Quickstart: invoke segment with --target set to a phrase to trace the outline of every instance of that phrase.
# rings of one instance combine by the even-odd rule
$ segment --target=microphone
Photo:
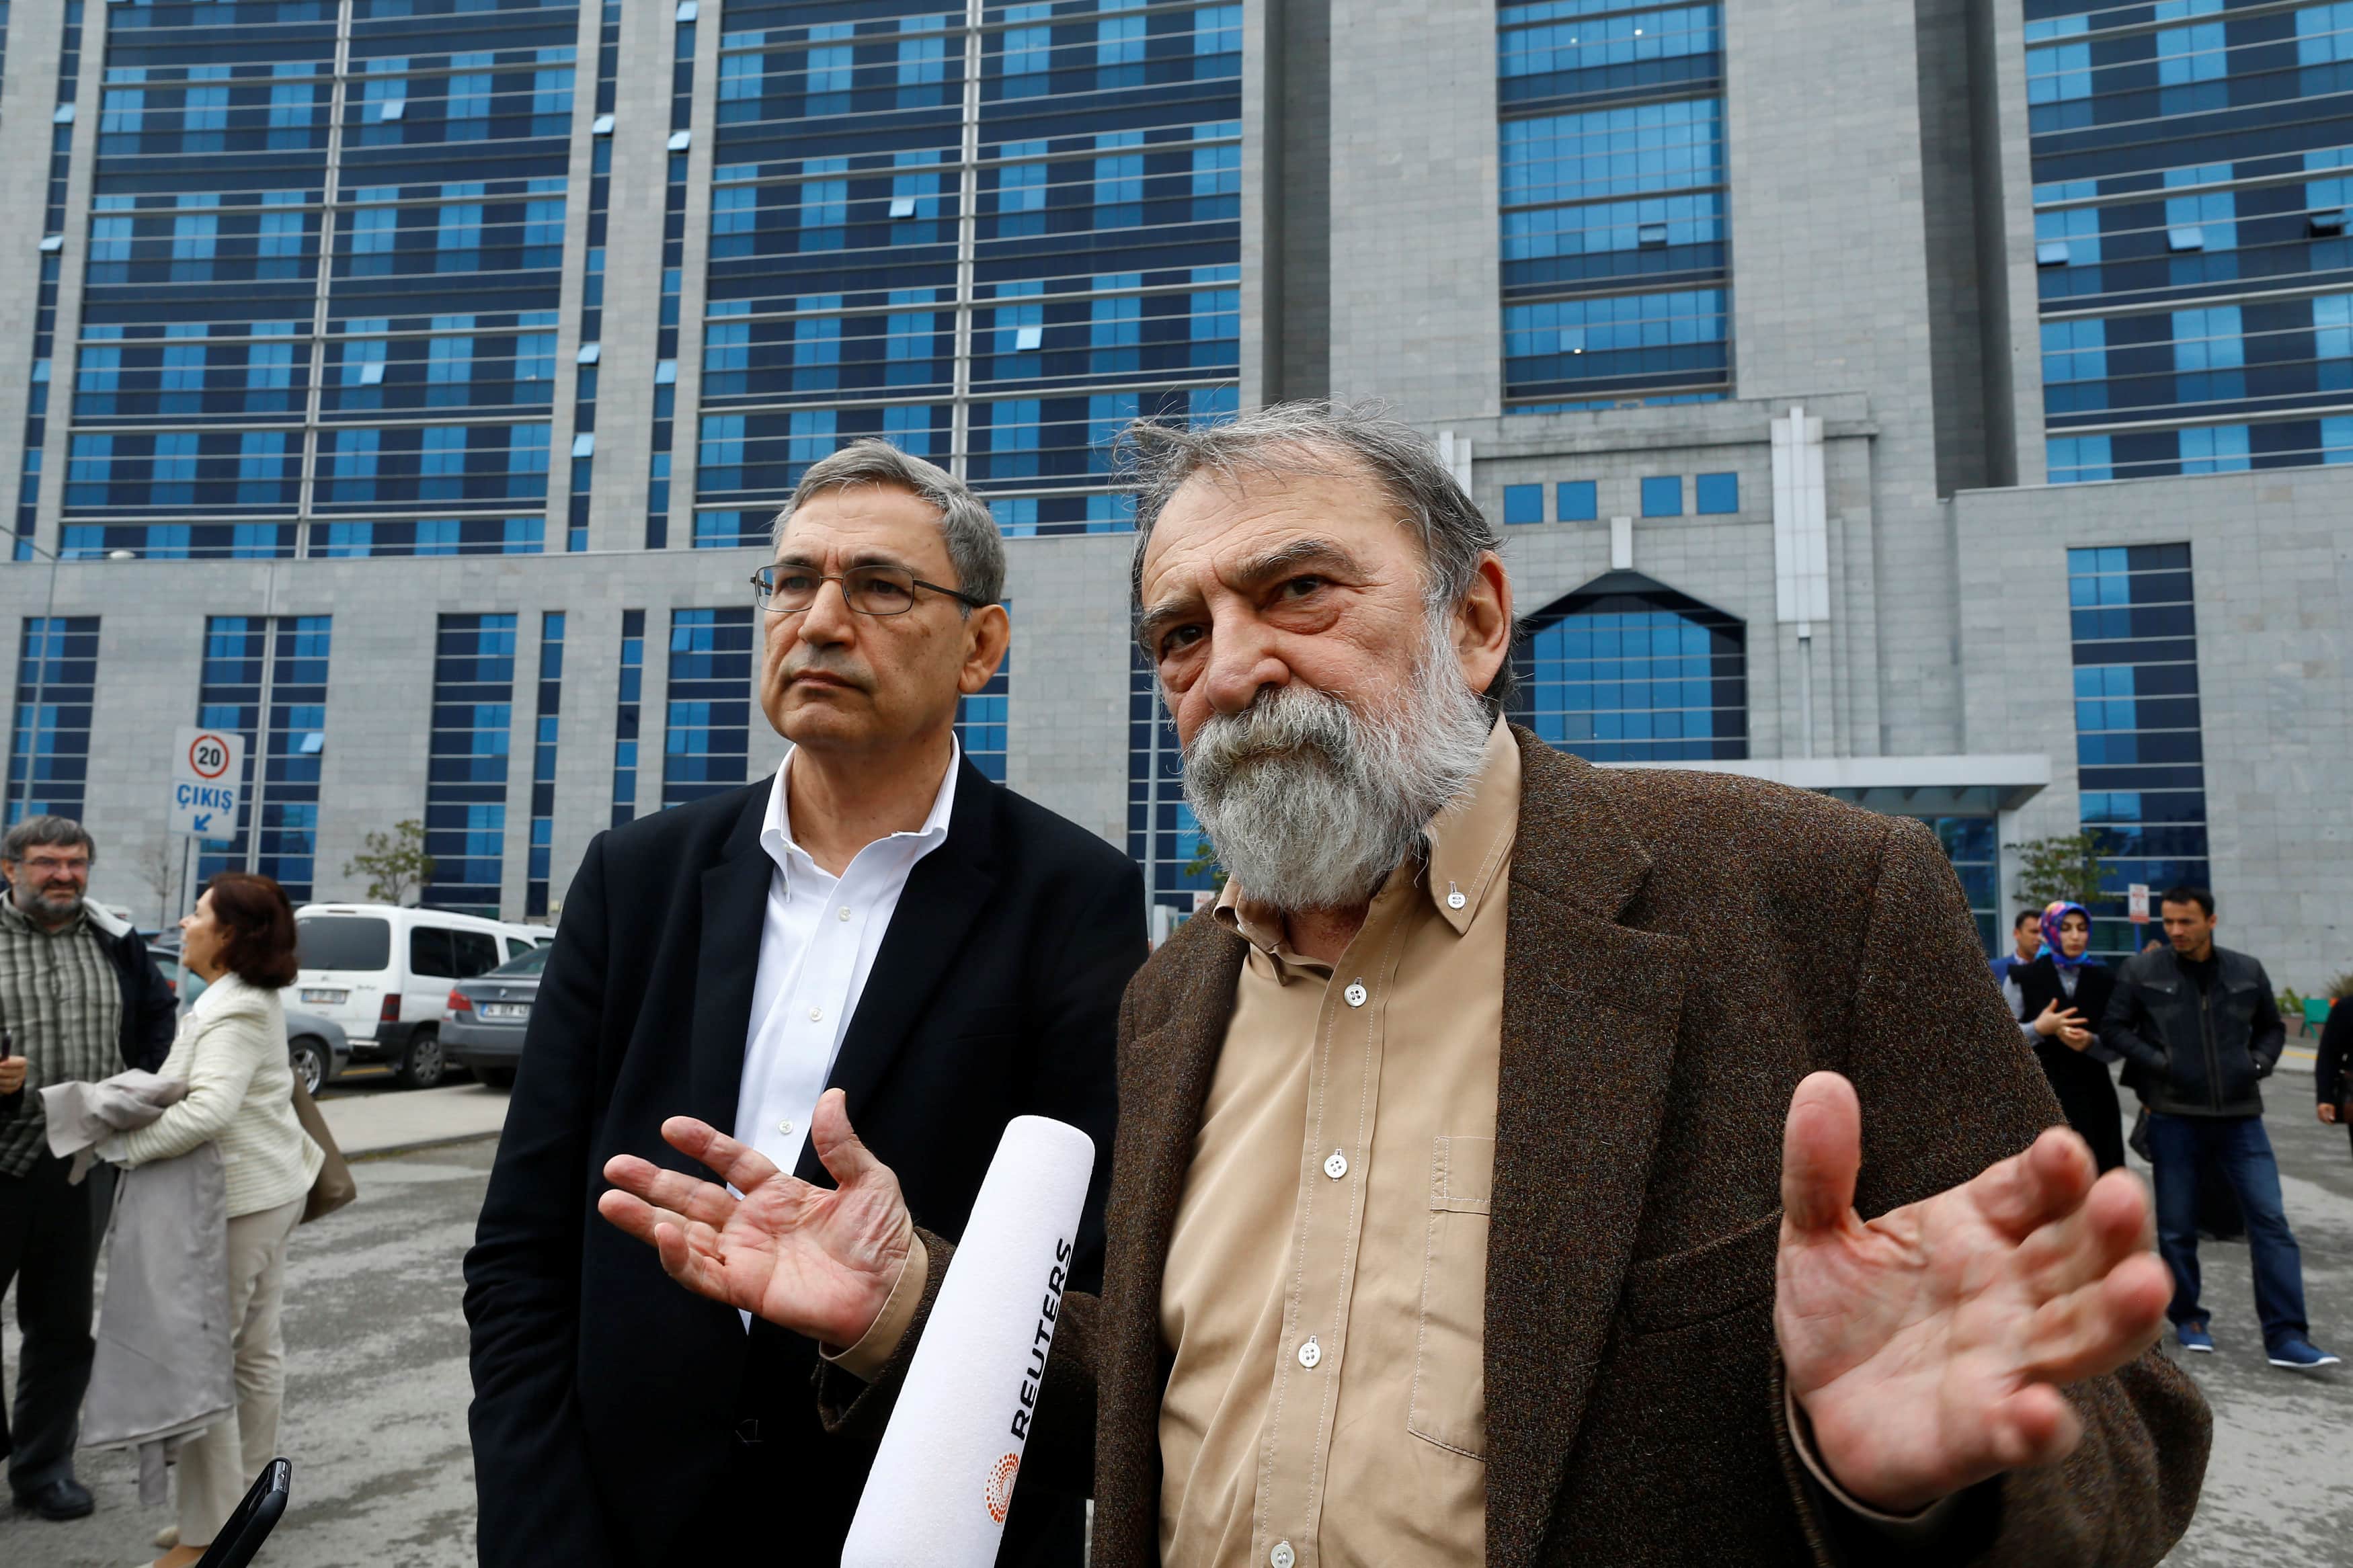
[[[1025,1115],[1008,1123],[936,1300],[866,1485],[840,1558],[842,1568],[990,1568],[995,1563],[1042,1381],[1093,1163],[1094,1142],[1078,1129],[1050,1119]]]

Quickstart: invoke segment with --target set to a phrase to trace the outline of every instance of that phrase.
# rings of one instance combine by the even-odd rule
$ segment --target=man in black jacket
[[[686,1114],[729,1128],[786,1168],[824,1181],[807,1128],[821,1093],[843,1088],[873,1151],[901,1172],[913,1207],[943,1236],[961,1232],[1006,1121],[1034,1113],[1074,1123],[1095,1140],[1097,1163],[1073,1278],[1100,1277],[1105,1182],[1115,1114],[1113,1047],[1119,995],[1146,953],[1142,879],[1133,862],[1097,837],[990,783],[957,753],[957,699],[986,685],[1007,649],[1002,541],[986,506],[946,473],[877,442],[860,442],[811,468],[780,522],[776,562],[754,579],[767,629],[760,690],[767,718],[796,747],[775,778],[629,825],[592,843],[573,885],[534,1007],[512,1103],[467,1270],[480,1560],[486,1566],[835,1562],[863,1486],[866,1458],[821,1432],[808,1389],[819,1346],[677,1289],[648,1250],[594,1216],[603,1165],[617,1153],[688,1165],[659,1136],[665,1119]],[[1082,1510],[1042,1491],[1017,1505],[1001,1562],[1077,1566]],[[754,1515],[709,1502],[744,1497],[771,1502]]]
[[[2215,946],[2213,895],[2203,888],[2177,887],[2162,894],[2160,907],[2169,947],[2129,960],[2121,971],[2101,1027],[2102,1043],[2140,1069],[2131,1079],[2148,1111],[2148,1139],[2155,1170],[2159,1249],[2176,1281],[2168,1315],[2185,1350],[2211,1353],[2213,1343],[2200,1297],[2197,1205],[2201,1170],[2218,1167],[2240,1200],[2253,1256],[2254,1297],[2272,1365],[2308,1371],[2339,1361],[2309,1343],[2298,1247],[2284,1216],[2276,1163],[2263,1126],[2259,1081],[2274,1070],[2285,1035],[2267,974],[2253,957]]]
[[[0,1452],[8,1454],[10,1488],[17,1507],[55,1521],[86,1517],[95,1503],[72,1473],[79,1411],[95,1353],[90,1327],[98,1245],[113,1192],[112,1168],[99,1164],[79,1187],[67,1181],[69,1163],[48,1153],[37,1089],[45,1084],[104,1079],[127,1067],[153,1070],[165,1059],[174,1032],[174,998],[135,931],[86,898],[95,841],[79,822],[43,814],[13,826],[0,845],[0,869],[9,883],[0,917],[0,1296],[16,1281],[16,1312],[24,1336],[13,1420],[0,1416]]]

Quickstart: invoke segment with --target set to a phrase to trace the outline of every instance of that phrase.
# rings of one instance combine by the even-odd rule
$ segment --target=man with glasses
[[[820,1095],[843,1088],[869,1145],[901,1172],[911,1204],[937,1235],[960,1233],[1006,1121],[1034,1113],[1076,1124],[1094,1138],[1098,1162],[1074,1279],[1099,1277],[1114,1099],[1113,1045],[1120,993],[1146,953],[1142,878],[1124,853],[986,779],[960,753],[955,726],[960,697],[983,690],[1007,653],[1003,543],[985,504],[944,471],[877,441],[858,442],[811,468],[777,523],[776,558],[752,579],[765,633],[759,695],[768,721],[794,747],[772,780],[631,824],[593,843],[572,888],[536,1001],[504,1136],[466,1273],[476,1397],[472,1411],[484,1565],[786,1560],[832,1562],[864,1485],[865,1457],[821,1431],[808,1392],[820,1345],[676,1289],[652,1255],[592,1215],[605,1162],[621,1152],[684,1164],[659,1135],[665,1119],[688,1114],[731,1129],[783,1168],[826,1180],[807,1132]],[[1080,1563],[1082,1510],[1039,1489],[1016,1504],[1003,1563]],[[723,1505],[738,1496],[775,1500],[754,1515]]]
[[[39,1089],[47,1084],[103,1079],[129,1067],[155,1070],[170,1050],[175,1006],[168,985],[129,924],[85,900],[95,843],[79,822],[38,815],[12,826],[0,842],[0,869],[9,887],[0,908],[0,1296],[16,1281],[17,1321],[24,1336],[12,1416],[0,1418],[0,1451],[7,1452],[10,1488],[16,1508],[58,1521],[88,1516],[95,1503],[72,1469],[79,1413],[92,1366],[91,1315],[97,1249],[113,1190],[111,1167],[95,1164],[80,1186],[69,1183],[69,1163],[48,1153]]]

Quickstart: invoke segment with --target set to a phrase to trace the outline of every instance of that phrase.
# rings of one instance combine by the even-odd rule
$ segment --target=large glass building
[[[974,765],[1130,850],[1166,929],[1212,884],[1214,856],[1183,802],[1181,751],[1126,630],[1132,522],[1113,439],[1134,418],[1207,423],[1283,397],[1380,398],[1429,437],[1504,531],[1524,628],[1514,720],[1600,766],[1697,768],[1779,781],[1928,825],[1985,932],[2002,929],[2030,841],[2090,831],[2104,868],[2101,947],[2125,952],[2129,885],[2211,879],[2240,940],[2294,984],[2347,967],[2353,874],[2330,770],[2353,743],[2346,668],[2323,634],[2347,603],[2353,423],[2353,14],[2345,4],[1927,0],[1858,9],[1759,0],[1208,5],[1181,0],[63,0],[6,11],[0,192],[26,218],[0,270],[0,457],[20,478],[5,600],[18,650],[7,811],[79,814],[102,839],[101,894],[152,921],[171,913],[192,871],[251,866],[306,897],[355,897],[365,836],[416,821],[439,863],[432,902],[549,919],[593,834],[762,779],[782,753],[754,689],[763,632],[744,583],[799,475],[846,439],[873,435],[944,464],[984,492],[1008,540],[1014,656],[959,716]],[[164,836],[170,736],[197,721],[240,730],[249,761],[237,819],[194,847]]]

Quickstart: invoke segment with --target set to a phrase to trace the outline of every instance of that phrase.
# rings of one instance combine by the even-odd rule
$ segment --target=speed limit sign
[[[189,731],[184,752],[186,775],[192,782],[212,784],[225,778],[233,763],[237,743],[240,738],[234,734],[209,731]]]
[[[224,840],[234,837],[243,784],[244,738],[236,731],[205,728],[182,728],[176,732],[169,792],[170,831],[202,838]]]

